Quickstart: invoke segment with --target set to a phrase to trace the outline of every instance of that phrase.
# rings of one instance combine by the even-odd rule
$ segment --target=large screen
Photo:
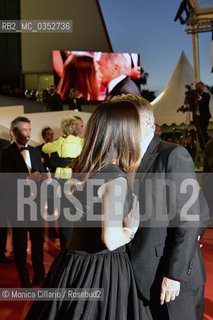
[[[84,99],[86,101],[100,101],[105,100],[109,91],[115,92],[119,85],[121,89],[121,83],[127,87],[127,83],[131,87],[136,85],[139,89],[141,73],[139,54],[135,53],[116,53],[98,52],[76,51],[65,51],[53,50],[53,65],[55,84],[58,93],[60,94],[62,101],[65,101],[71,97]],[[128,92],[132,94],[136,92]]]

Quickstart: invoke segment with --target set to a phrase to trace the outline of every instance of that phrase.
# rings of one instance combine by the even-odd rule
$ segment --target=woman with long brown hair
[[[98,98],[99,90],[97,77],[95,65],[93,57],[88,55],[71,55],[64,63],[63,73],[60,81],[58,87],[58,92],[61,96],[61,100],[68,100],[70,93],[70,89],[74,89],[78,90],[81,96],[86,100],[97,100]]]
[[[71,182],[72,186],[71,203],[71,214],[74,219],[72,223],[73,227],[70,240],[65,249],[61,251],[51,267],[43,286],[51,288],[78,288],[81,292],[91,290],[101,293],[100,297],[94,296],[90,299],[83,299],[76,301],[72,298],[66,300],[42,302],[35,302],[32,307],[26,319],[40,319],[111,320],[139,320],[137,291],[131,266],[125,247],[134,236],[139,224],[139,211],[137,199],[133,197],[126,179],[126,174],[135,171],[140,161],[140,153],[141,134],[139,113],[136,107],[132,102],[120,98],[104,102],[94,111],[88,122],[85,133],[85,142],[81,153],[72,164],[75,180]]]

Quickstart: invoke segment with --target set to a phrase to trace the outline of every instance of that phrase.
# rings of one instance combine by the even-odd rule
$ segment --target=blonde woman
[[[78,122],[76,118],[69,116],[71,117],[64,117],[61,121],[61,127],[63,134],[63,136],[56,140],[52,142],[47,143],[42,147],[42,151],[45,153],[51,154],[50,160],[53,167],[56,167],[55,177],[59,179],[61,187],[61,190],[63,190],[66,179],[70,179],[72,175],[72,168],[68,167],[71,161],[79,155],[82,149],[83,143],[83,139],[78,136],[79,126]],[[61,248],[65,245],[69,238],[70,234],[70,228],[64,228],[64,218],[61,213],[60,208],[58,208],[59,214],[58,224],[59,226],[59,232],[60,244]],[[61,199],[61,203],[65,204],[67,201],[66,197],[62,191]]]
[[[79,127],[77,119],[73,117],[64,117],[61,121],[61,127],[63,134],[63,136],[56,140],[52,142],[46,143],[42,148],[42,152],[50,154],[57,152],[60,159],[57,161],[60,165],[56,168],[55,177],[62,179],[67,179],[71,178],[71,168],[67,167],[72,159],[76,158],[80,153],[82,149],[83,143],[83,139],[78,136]]]

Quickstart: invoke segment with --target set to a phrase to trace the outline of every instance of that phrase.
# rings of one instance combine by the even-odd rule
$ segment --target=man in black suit
[[[131,59],[129,54],[112,53],[102,53],[99,61],[100,69],[102,76],[102,84],[107,87],[107,91],[105,100],[110,100],[114,96],[127,93],[141,95],[138,86],[130,79],[131,67]]]
[[[30,121],[24,117],[18,117],[11,122],[11,129],[14,136],[15,142],[2,151],[2,170],[5,174],[4,193],[5,202],[9,213],[9,219],[12,226],[13,236],[13,245],[15,261],[20,281],[22,287],[31,287],[27,265],[27,234],[30,233],[32,259],[33,271],[34,271],[33,284],[37,285],[43,281],[44,277],[43,252],[44,232],[40,209],[40,195],[39,188],[40,182],[50,177],[49,174],[45,172],[41,159],[40,153],[38,149],[28,145],[31,134],[31,128]],[[28,196],[36,199],[34,210],[29,210],[29,206],[24,206],[24,221],[20,221],[17,216],[20,208],[19,198],[20,196],[20,189],[18,189],[17,184],[20,181],[27,181],[27,184],[37,186],[37,190],[32,191],[28,189]],[[36,220],[32,226],[31,214],[35,216],[36,213]]]
[[[53,130],[49,127],[46,127],[42,130],[41,134],[44,141],[45,142],[37,146],[41,154],[41,159],[44,166],[49,168],[51,167],[49,154],[42,152],[42,148],[45,143],[52,142],[54,139],[54,134]]]
[[[43,101],[45,104],[48,112],[49,111],[58,111],[63,110],[63,102],[62,102],[60,94],[57,93],[57,89],[56,89],[55,85],[51,85],[48,90],[44,89],[43,94]]]
[[[55,172],[56,166],[55,168],[51,165],[51,161],[50,156],[49,154],[43,152],[42,149],[43,145],[46,143],[52,142],[54,139],[54,134],[53,130],[49,127],[45,127],[42,131],[41,134],[43,139],[45,143],[43,143],[37,147],[39,150],[41,154],[41,159],[44,166],[49,168],[51,172]],[[53,191],[51,193],[51,189],[48,188],[48,195],[47,199],[48,211],[48,216],[50,216],[54,214],[54,210],[53,199],[54,198]],[[55,225],[55,221],[48,221],[49,229],[49,237],[52,238],[58,238],[58,235],[56,231]]]
[[[7,213],[2,211],[0,214],[0,263],[10,263],[14,260],[8,259],[5,256],[6,249],[7,235]],[[10,145],[10,142],[7,140],[0,138],[0,169],[1,167],[1,163],[2,153],[3,149],[4,149]],[[1,189],[3,187],[3,183],[0,184]],[[2,192],[1,191],[0,196],[2,196]],[[2,182],[2,175],[1,177],[1,182]],[[2,198],[1,202],[2,204],[2,200],[3,200]],[[0,209],[3,210],[3,208]],[[1,169],[0,171],[1,173]]]
[[[163,141],[154,134],[154,117],[150,103],[141,97],[134,95],[127,95],[122,98],[133,102],[138,108],[141,117],[142,139],[142,158],[135,179],[135,192],[138,196],[141,215],[141,224],[131,244],[131,260],[139,293],[140,303],[147,306],[147,310],[151,310],[153,319],[164,320],[170,319],[175,320],[202,320],[204,305],[204,293],[205,273],[203,261],[198,240],[203,233],[208,223],[209,215],[207,204],[197,184],[192,158],[184,147]]]
[[[198,132],[198,136],[201,148],[203,151],[208,140],[207,127],[208,129],[209,119],[211,118],[210,109],[209,111],[210,94],[206,92],[204,92],[204,85],[201,81],[196,84],[196,91],[198,94],[197,102],[198,106],[194,111],[196,119],[194,120],[197,124],[199,128]]]

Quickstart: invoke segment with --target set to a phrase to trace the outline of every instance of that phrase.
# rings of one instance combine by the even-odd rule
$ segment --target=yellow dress
[[[52,142],[50,142],[46,144],[42,147],[42,151],[49,154],[52,153],[57,152],[59,156],[59,157],[68,158],[76,158],[80,153],[82,149],[83,145],[83,138],[77,137],[73,135],[69,135],[66,137],[61,137],[58,139]],[[64,167],[57,167],[56,170],[55,175],[57,178],[64,179],[70,179],[72,174],[72,169],[67,167],[63,168]]]

